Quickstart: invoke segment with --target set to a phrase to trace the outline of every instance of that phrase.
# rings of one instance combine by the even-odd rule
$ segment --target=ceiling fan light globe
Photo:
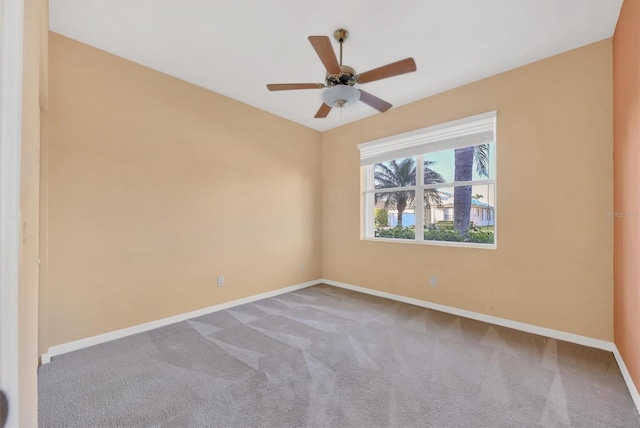
[[[336,85],[325,89],[322,94],[322,98],[324,103],[331,107],[344,107],[356,103],[360,98],[360,92],[354,87],[346,85]]]

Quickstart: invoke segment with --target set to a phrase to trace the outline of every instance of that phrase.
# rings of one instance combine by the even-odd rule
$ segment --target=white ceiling
[[[308,83],[324,81],[324,68],[307,39],[309,35],[331,35],[337,28],[346,28],[351,34],[344,46],[344,64],[354,67],[358,73],[411,56],[416,60],[417,72],[358,86],[391,103],[395,107],[532,62],[612,36],[623,0],[353,0],[331,1],[293,0],[50,0],[50,30],[318,130],[326,130],[378,113],[363,103],[343,109],[334,109],[325,120],[312,118],[321,104],[321,90],[268,92],[266,83]]]

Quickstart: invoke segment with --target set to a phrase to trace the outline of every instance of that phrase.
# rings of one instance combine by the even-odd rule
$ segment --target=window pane
[[[400,191],[398,192],[383,192],[375,194],[375,206],[374,215],[375,237],[386,238],[409,239],[415,239],[415,191]]]
[[[479,145],[424,154],[425,166],[425,184],[430,184],[443,182],[466,181],[489,179],[495,179],[495,148],[494,144]]]
[[[424,226],[425,224],[424,240],[464,242],[470,242],[482,244],[493,244],[495,233],[495,184],[488,185],[462,186],[425,190]]]
[[[398,159],[376,164],[374,169],[375,189],[415,186],[416,184],[416,165],[414,157]]]

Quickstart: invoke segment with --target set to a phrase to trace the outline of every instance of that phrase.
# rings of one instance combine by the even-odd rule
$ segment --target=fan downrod
[[[353,86],[356,82],[355,76],[356,74],[355,70],[351,67],[342,64],[342,49],[344,41],[349,37],[349,32],[345,29],[339,29],[333,32],[334,39],[340,44],[339,61],[341,72],[340,74],[333,74],[327,73],[325,80],[326,86],[345,85]]]

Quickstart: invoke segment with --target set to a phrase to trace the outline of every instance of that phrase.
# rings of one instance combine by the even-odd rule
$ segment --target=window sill
[[[364,237],[360,239],[363,241],[375,242],[398,243],[403,244],[424,245],[446,247],[468,248],[488,250],[497,250],[497,244],[481,244],[461,242],[443,241],[430,241],[428,240],[418,241],[414,239],[404,239]]]

